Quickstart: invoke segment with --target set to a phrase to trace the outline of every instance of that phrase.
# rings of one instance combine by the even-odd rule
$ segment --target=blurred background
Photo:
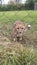
[[[37,0],[0,0],[0,11],[7,11],[20,10],[37,10]]]

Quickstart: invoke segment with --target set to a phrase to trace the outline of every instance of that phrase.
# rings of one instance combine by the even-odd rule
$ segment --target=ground
[[[33,61],[34,63],[32,63],[32,65],[37,65],[37,11],[8,11],[6,12],[4,11],[4,12],[0,12],[0,57],[5,56],[6,54],[8,54],[8,51],[11,56],[13,54],[17,55],[17,52],[20,55],[20,53],[21,51],[25,50],[26,53],[26,56],[28,54],[28,57],[31,63]],[[29,24],[31,25],[31,28],[30,31],[28,31],[25,33],[23,38],[24,38],[24,40],[25,40],[25,37],[27,37],[27,40],[26,41],[27,41],[27,46],[29,41],[31,41],[31,43],[33,43],[34,44],[34,48],[33,45],[31,47],[25,47],[23,44],[17,42],[14,42],[12,41],[12,37],[11,36],[12,36],[12,32],[13,32],[13,25],[16,20],[20,20],[23,21],[24,23]],[[26,61],[27,58],[25,60],[24,59],[22,60],[20,62],[23,61],[24,62],[25,61],[28,62]],[[2,65],[3,62],[3,59],[0,65]],[[32,58],[35,59],[31,61],[30,59],[32,59]],[[17,61],[18,65],[21,65],[21,64],[18,63]],[[29,54],[30,54],[31,58],[29,57]],[[3,64],[3,65],[7,65],[7,64]],[[13,65],[17,65],[17,64],[13,64]],[[25,43],[25,41],[22,42]],[[5,62],[6,63],[7,60]],[[23,63],[22,65],[24,65]],[[10,52],[11,52],[11,55]],[[13,56],[16,59],[15,57]],[[8,59],[8,58],[5,58]],[[27,51],[29,51],[27,52]],[[36,60],[34,61],[34,60]],[[9,63],[11,65],[11,64]],[[27,40],[28,40],[28,41]],[[36,48],[35,47],[36,47]],[[15,54],[16,53],[16,54]],[[28,54],[29,53],[29,54]],[[31,53],[31,54],[30,53]],[[23,55],[22,55],[23,56]],[[12,61],[13,61],[13,60]],[[24,61],[23,60],[24,60]],[[13,62],[14,63],[14,62]],[[29,64],[28,65],[29,65]]]

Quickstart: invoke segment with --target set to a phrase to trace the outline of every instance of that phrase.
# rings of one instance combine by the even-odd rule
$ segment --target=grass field
[[[5,12],[0,12],[0,65],[37,65],[37,11],[6,11],[8,12],[3,11]],[[31,46],[27,46],[24,45],[18,42],[13,42],[11,39],[11,35],[13,31],[13,25],[16,20],[21,20],[23,22],[31,25],[31,30],[26,32],[23,38],[24,38],[25,41],[25,39],[25,37],[26,35],[28,40],[26,40],[27,41],[27,45],[28,45],[29,41],[30,42],[33,44]],[[24,44],[26,42],[24,41],[23,41]],[[33,47],[33,45],[34,45],[34,46]]]
[[[37,30],[37,11],[13,11],[7,12],[9,11],[5,12],[0,12],[0,23],[5,23],[3,24],[8,23],[6,24],[10,23],[12,24],[17,20],[22,20],[24,22],[32,25],[32,29],[35,30]]]

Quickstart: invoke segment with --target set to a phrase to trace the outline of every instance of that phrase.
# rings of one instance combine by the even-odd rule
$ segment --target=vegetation
[[[20,20],[28,24],[29,24],[32,26],[31,28],[33,31],[37,31],[37,11],[10,11],[10,12],[8,11],[7,12],[4,11],[4,12],[0,12],[0,26],[2,26],[3,24],[10,24],[13,25],[14,22],[15,22],[16,20]],[[2,25],[1,24],[2,24]],[[5,26],[5,25],[4,26]]]
[[[0,11],[13,11],[18,10],[16,11],[21,10],[33,10],[34,8],[34,3],[33,2],[22,4],[15,4],[12,2],[11,4],[5,5],[0,5]],[[32,4],[32,8],[31,6]]]
[[[34,0],[26,0],[26,6],[27,8],[32,10],[33,8],[34,10],[34,2],[35,4]]]
[[[5,12],[0,12],[0,65],[37,65],[37,11],[6,11],[8,12],[3,11]],[[27,24],[30,24],[31,25],[31,29],[29,32],[29,30],[24,33],[22,45],[20,42],[13,42],[11,39],[13,38],[10,38],[13,31],[13,25],[16,20],[20,20]],[[26,44],[25,41],[26,39],[27,45],[24,44]],[[29,42],[33,43],[30,45]],[[35,12],[36,12],[36,13],[35,14]],[[7,38],[6,39],[6,37],[7,37]]]
[[[27,3],[32,2],[34,3],[37,2],[37,0],[26,0],[26,2],[29,2]]]
[[[7,5],[5,4],[2,5],[2,4],[4,0],[0,0],[0,11],[8,11],[21,10],[34,10],[34,3],[37,2],[37,0],[26,0],[26,3],[24,4],[17,4],[19,3],[15,4],[14,2],[11,1],[13,0],[10,0],[8,4]]]
[[[29,46],[29,48],[21,46],[22,45],[17,43],[16,45],[16,42],[13,46],[11,43],[10,47],[8,44],[8,46],[4,48],[5,47],[1,48],[4,50],[1,50],[0,55],[0,62],[1,60],[0,65],[37,65],[37,51],[34,51],[37,49],[33,49],[33,47],[30,48]]]

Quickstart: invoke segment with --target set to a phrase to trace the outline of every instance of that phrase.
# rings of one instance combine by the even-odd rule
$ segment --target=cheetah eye
[[[21,29],[23,29],[22,27]]]

